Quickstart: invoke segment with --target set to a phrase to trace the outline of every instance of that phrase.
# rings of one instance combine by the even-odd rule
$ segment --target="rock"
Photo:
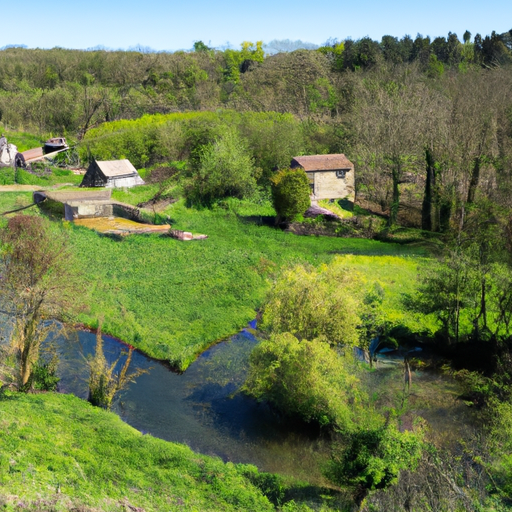
[[[178,240],[185,241],[193,240],[204,239],[208,238],[207,235],[193,235],[192,233],[179,230],[175,230],[171,229],[168,233],[169,236]]]

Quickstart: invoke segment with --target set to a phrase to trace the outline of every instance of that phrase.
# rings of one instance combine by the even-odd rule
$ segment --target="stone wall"
[[[335,171],[318,171],[314,172],[314,191],[311,197],[312,202],[324,199],[341,199],[346,198],[353,201],[355,197],[355,189],[354,170],[352,169],[346,173],[344,178],[338,178]]]
[[[100,217],[109,217],[113,216],[113,206],[111,202],[93,201],[82,201],[80,202],[73,202],[65,203],[64,207],[66,220],[71,221],[77,218]]]

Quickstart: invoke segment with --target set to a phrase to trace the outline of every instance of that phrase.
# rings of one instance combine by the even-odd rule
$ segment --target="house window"
[[[314,173],[310,172],[307,172],[306,174],[309,180],[310,190],[311,188],[311,193],[314,194]]]
[[[340,170],[336,170],[336,177],[339,179],[344,179],[346,175],[347,171],[348,173],[350,169],[342,169]]]

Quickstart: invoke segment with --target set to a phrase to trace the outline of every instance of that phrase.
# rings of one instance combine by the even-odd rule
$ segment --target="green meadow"
[[[100,316],[104,318],[103,330],[120,338],[158,359],[165,359],[183,370],[209,345],[239,330],[255,317],[276,272],[286,266],[305,262],[315,265],[328,262],[337,255],[365,255],[363,264],[356,257],[347,260],[347,265],[368,274],[367,280],[380,279],[389,291],[389,305],[399,316],[396,292],[413,290],[419,250],[399,245],[360,239],[301,237],[286,233],[275,227],[258,225],[259,217],[241,214],[247,206],[230,204],[229,208],[197,211],[178,203],[166,211],[174,228],[208,235],[208,239],[186,242],[155,235],[134,235],[122,238],[101,235],[82,227],[66,224],[77,266],[83,277],[90,309],[77,317],[80,322],[94,326]],[[374,269],[371,261],[381,262]]]
[[[147,511],[177,510],[192,511],[233,511],[240,510],[263,511],[274,510],[273,506],[258,488],[250,480],[251,475],[258,476],[256,468],[249,466],[225,464],[220,460],[194,453],[188,447],[163,441],[141,433],[124,423],[117,415],[107,412],[71,395],[48,394],[40,395],[27,395],[20,393],[8,393],[0,400],[0,508],[7,511],[20,510],[41,510],[66,511],[70,510]]]
[[[392,322],[409,326],[413,330],[421,328],[425,321],[403,310],[400,300],[404,293],[414,291],[417,263],[426,256],[420,248],[371,240],[298,236],[284,232],[273,226],[260,223],[274,212],[267,203],[259,205],[232,200],[214,208],[199,210],[186,207],[181,201],[168,207],[161,217],[168,217],[173,228],[208,235],[208,239],[185,242],[157,235],[106,236],[68,222],[62,222],[62,228],[69,236],[70,247],[76,268],[82,277],[83,288],[77,291],[81,303],[87,304],[87,308],[74,316],[75,321],[94,328],[102,317],[104,332],[120,338],[156,358],[169,361],[175,367],[183,370],[208,346],[238,331],[255,317],[279,269],[299,263],[308,263],[316,266],[342,255],[347,266],[361,274],[368,283],[379,282],[385,293],[384,307]],[[29,203],[31,194],[0,194],[0,204],[5,212],[10,205]],[[129,193],[124,192],[124,201],[129,200]]]

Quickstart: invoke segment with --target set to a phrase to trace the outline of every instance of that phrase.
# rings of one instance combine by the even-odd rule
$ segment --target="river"
[[[169,441],[182,443],[203,454],[220,457],[225,461],[255,464],[260,470],[292,476],[314,484],[326,484],[320,469],[329,458],[329,439],[315,428],[310,428],[286,421],[265,404],[258,403],[238,391],[246,376],[249,355],[257,341],[250,326],[236,335],[206,351],[182,374],[172,372],[166,364],[149,358],[136,350],[133,355],[132,369],[148,370],[120,393],[112,408],[124,421],[140,431]],[[456,381],[446,375],[435,372],[417,370],[412,373],[413,383],[407,398],[407,411],[401,415],[402,428],[411,428],[415,417],[420,415],[429,423],[429,438],[439,446],[451,447],[474,432],[475,419],[472,411],[459,399],[460,389]],[[96,334],[85,331],[75,331],[70,337],[57,339],[59,362],[59,391],[87,398],[88,368],[85,359],[93,354],[96,342]],[[379,407],[403,407],[403,372],[401,360],[388,357],[380,360],[377,370],[364,373],[365,385]],[[121,355],[120,366],[128,346],[111,337],[103,335],[104,351],[108,362],[115,362]]]
[[[249,327],[238,334],[206,351],[182,374],[173,373],[165,364],[134,351],[131,367],[145,369],[149,372],[140,376],[115,401],[113,409],[126,422],[140,431],[169,441],[183,443],[203,454],[218,456],[227,461],[256,464],[260,470],[290,475],[314,483],[325,484],[320,468],[329,455],[328,441],[314,428],[309,429],[285,421],[264,404],[260,404],[237,391],[245,378],[249,353],[257,342]],[[60,391],[87,398],[87,383],[88,373],[85,358],[93,353],[97,335],[84,331],[77,331],[75,335],[58,340]],[[114,362],[127,347],[115,339],[104,335],[104,351],[108,362]]]

